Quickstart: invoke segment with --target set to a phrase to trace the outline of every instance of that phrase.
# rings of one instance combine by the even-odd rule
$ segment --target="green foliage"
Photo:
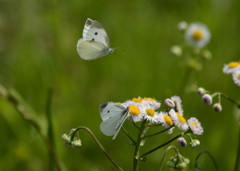
[[[85,125],[93,131],[117,162],[124,168],[131,168],[133,151],[133,147],[128,145],[128,139],[121,132],[116,140],[112,142],[111,137],[106,137],[100,132],[99,127],[101,121],[98,110],[99,104],[109,101],[124,101],[129,98],[140,96],[154,97],[158,99],[162,99],[177,94],[185,69],[181,64],[181,58],[177,58],[170,53],[170,46],[177,44],[183,40],[176,27],[177,23],[183,20],[190,22],[197,21],[205,23],[209,28],[212,34],[212,38],[208,46],[213,55],[212,60],[208,61],[202,70],[193,74],[191,79],[197,81],[198,85],[205,87],[211,90],[224,92],[235,99],[239,98],[239,88],[232,82],[231,78],[222,73],[223,64],[233,60],[239,60],[240,52],[239,46],[240,42],[239,30],[240,26],[240,2],[235,0],[231,1],[227,0],[213,1],[206,0],[196,1],[167,0],[113,1],[101,0],[97,1],[89,0],[55,1],[41,0],[37,1],[27,0],[20,1],[12,0],[1,0],[0,5],[0,83],[7,87],[12,87],[17,90],[34,110],[38,112],[40,123],[45,116],[46,101],[49,87],[53,88],[52,118],[57,154],[68,170],[111,170],[111,164],[88,136],[81,135],[82,145],[81,149],[65,149],[60,135],[74,127]],[[220,170],[232,170],[234,164],[237,146],[237,126],[233,106],[227,102],[223,102],[223,111],[215,114],[212,109],[203,105],[200,97],[196,94],[190,93],[184,95],[185,116],[196,116],[201,122],[204,129],[204,134],[198,137],[202,144],[194,150],[185,147],[183,154],[192,161],[200,151],[209,150],[215,158]],[[48,157],[49,157],[44,145],[36,131],[21,118],[11,105],[0,99],[0,135],[2,136],[0,144],[0,170],[48,170]],[[82,37],[82,30],[87,17],[97,20],[103,24],[109,35],[112,47],[120,47],[114,54],[92,61],[84,61],[79,58],[76,49],[77,40]],[[159,151],[147,157],[147,163],[140,163],[140,170],[157,170],[163,151]],[[202,170],[214,170],[210,161],[202,158]],[[155,146],[165,141],[153,137],[148,144]],[[126,127],[131,128],[130,123],[126,122]],[[165,164],[163,171],[167,168]]]

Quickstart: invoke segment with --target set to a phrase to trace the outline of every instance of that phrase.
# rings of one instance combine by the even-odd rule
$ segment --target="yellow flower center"
[[[181,115],[182,114],[176,113],[177,116],[179,121],[184,124],[185,122],[186,124],[186,119]]]
[[[194,127],[199,128],[195,122],[191,122],[191,125],[196,126]]]
[[[144,97],[143,100],[150,101],[157,101],[153,98]]]
[[[146,109],[147,116],[148,115],[152,117],[155,115],[155,110],[154,110],[150,108],[151,109]]]
[[[171,118],[167,115],[165,115],[164,118],[165,122],[170,126],[174,125],[173,124],[173,122]]]
[[[237,76],[237,77],[240,81],[240,72]]]
[[[138,107],[134,105],[130,105],[129,108],[130,114],[138,116],[140,113],[140,109]]]
[[[141,98],[134,98],[131,100],[137,103],[142,103],[143,99]]]
[[[231,68],[235,68],[239,66],[240,64],[239,62],[230,62],[232,63],[228,64],[228,67]]]
[[[192,37],[193,39],[197,41],[203,38],[203,34],[202,30],[198,29],[197,29],[193,32]]]

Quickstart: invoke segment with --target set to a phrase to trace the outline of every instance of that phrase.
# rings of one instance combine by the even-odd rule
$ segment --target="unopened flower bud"
[[[215,112],[221,112],[222,111],[222,107],[220,103],[217,103],[213,105],[213,108]]]
[[[76,134],[75,131],[77,129],[71,129],[69,133],[66,134],[66,133],[62,135],[62,139],[64,140],[65,147],[72,148],[76,148],[81,146],[81,144],[82,146],[81,141],[79,137],[77,132]],[[73,136],[75,137],[72,137]]]
[[[165,104],[170,108],[174,108],[175,106],[174,100],[173,102],[172,100],[168,98],[166,99],[165,100]]]
[[[63,133],[62,138],[65,142],[70,142],[70,136],[66,135],[68,134],[64,134]]]
[[[179,31],[183,31],[187,29],[188,25],[187,22],[183,21],[182,21],[178,23],[177,27]]]
[[[187,144],[186,140],[182,137],[181,137],[177,139],[177,141],[179,145],[179,146],[183,147],[187,146]]]
[[[200,145],[200,141],[196,139],[192,139],[190,143],[191,147],[194,148]]]
[[[202,99],[203,103],[207,105],[211,105],[212,103],[212,97],[208,94],[204,94],[202,97]]]
[[[170,158],[171,159],[167,162],[167,166],[175,169],[182,169],[186,168],[189,163],[190,163],[189,159],[186,158],[180,154],[178,154],[174,156]]]
[[[198,93],[201,97],[202,96],[206,93],[206,90],[204,88],[200,87],[198,89]]]
[[[180,57],[182,54],[182,48],[179,46],[175,46],[177,45],[173,46],[172,45],[171,49],[170,49],[172,54],[178,57]]]

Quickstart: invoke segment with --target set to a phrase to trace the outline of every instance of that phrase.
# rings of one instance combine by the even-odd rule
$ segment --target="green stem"
[[[136,144],[135,149],[134,155],[133,166],[133,171],[138,171],[138,165],[139,159],[142,157],[139,157],[140,143],[141,145],[142,138],[146,132],[146,129],[149,129],[145,127],[146,121],[145,119],[142,123],[141,128],[140,128]]]
[[[205,153],[208,154],[212,161],[216,170],[217,171],[218,171],[218,167],[216,162],[214,158],[211,154],[211,153],[207,151],[204,151],[200,152],[197,156],[195,160],[195,163],[194,168],[200,168],[198,164],[198,161],[201,155]]]
[[[176,153],[179,153],[178,149],[174,146],[169,146],[164,152],[163,156],[160,162],[160,166],[159,171],[161,171],[164,159],[167,153],[170,149],[174,149]]]
[[[162,124],[149,124],[144,127],[153,127],[162,126]]]
[[[221,96],[227,100],[234,104],[238,107],[239,110],[240,108],[240,103],[239,103],[233,99],[227,96],[222,93],[220,93]]]
[[[235,164],[234,169],[234,171],[238,171],[240,166],[239,162],[240,164],[240,119],[239,117],[238,125],[239,129],[238,132],[239,130],[238,141],[237,152]],[[227,96],[220,92],[218,93],[224,98],[232,103],[237,106],[238,109],[240,109],[240,103],[239,103],[233,99]]]
[[[136,142],[130,135],[124,127],[122,127],[122,129],[126,136],[131,140],[133,145],[137,144],[136,143]]]
[[[53,153],[54,151],[54,155],[56,154],[54,139],[54,134],[52,122],[52,96],[53,92],[52,89],[49,89],[48,92],[46,104],[46,110],[47,126],[48,126],[47,131],[49,142],[49,147],[50,145]],[[50,156],[49,160],[50,168],[52,171],[54,171],[56,167],[52,158]],[[51,154],[48,155],[51,156]]]
[[[81,127],[76,128],[72,135],[71,140],[72,141],[76,133],[80,130],[84,130],[88,132],[94,140],[96,143],[98,145],[105,155],[110,161],[118,170],[123,171],[123,170],[112,158],[107,152],[103,146],[97,138],[90,129],[84,126],[79,126]]]
[[[238,135],[239,133],[238,138],[238,143],[237,152],[235,164],[234,169],[234,171],[239,171],[240,169],[240,119],[238,124],[239,130],[237,131],[239,131]]]
[[[140,156],[139,158],[142,158],[146,156],[159,149],[165,146],[173,141],[187,133],[189,132],[187,130],[186,132],[178,135],[166,142],[156,147],[141,155]]]
[[[154,136],[165,132],[172,128],[174,126],[170,126],[172,127],[167,128],[155,133],[148,135],[144,136],[142,139],[148,138]]]
[[[190,78],[190,76],[192,72],[192,68],[191,68],[187,66],[187,67],[184,74],[181,84],[179,90],[179,94],[181,97],[184,93],[186,86],[187,84],[188,86],[188,82]]]
[[[140,130],[139,126],[134,122],[132,122],[134,127],[135,127],[139,130]]]

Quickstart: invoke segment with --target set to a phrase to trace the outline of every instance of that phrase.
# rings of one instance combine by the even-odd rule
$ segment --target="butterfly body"
[[[88,18],[84,26],[83,33],[83,38],[79,39],[77,43],[77,49],[79,56],[83,59],[87,60],[91,60],[108,55],[108,54],[113,52],[115,51],[111,48],[110,47],[110,42],[107,34],[105,30],[99,22],[95,20]]]

